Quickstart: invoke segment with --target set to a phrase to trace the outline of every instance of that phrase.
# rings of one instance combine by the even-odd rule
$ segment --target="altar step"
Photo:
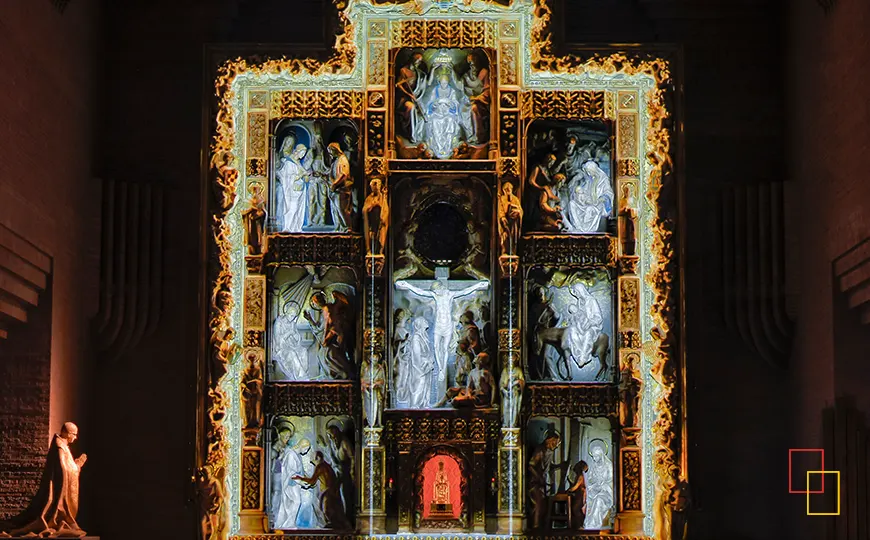
[[[52,260],[50,256],[21,236],[7,227],[0,225],[0,340],[8,339],[17,325],[27,323],[29,310],[38,306],[40,293],[46,288],[52,267]]]
[[[870,324],[870,236],[848,250],[833,261],[833,273],[839,290],[846,295],[848,307],[857,312],[861,324]]]

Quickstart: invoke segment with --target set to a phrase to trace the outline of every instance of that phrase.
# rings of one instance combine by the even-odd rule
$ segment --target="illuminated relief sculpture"
[[[357,193],[354,188],[356,172],[353,165],[358,162],[358,137],[356,125],[349,121],[288,121],[279,126],[275,136],[280,140],[275,160],[275,212],[278,230],[291,233],[312,232],[347,232],[354,229],[358,205]]]
[[[532,376],[539,380],[562,381],[612,381],[610,357],[612,338],[612,286],[606,272],[568,271],[556,268],[537,268],[530,274],[529,289],[529,306],[527,324],[531,346],[529,354]]]
[[[532,230],[587,234],[607,231],[608,221],[613,212],[615,196],[610,174],[611,164],[609,135],[604,125],[596,122],[555,122],[535,121],[530,130],[527,162],[531,165],[527,183],[530,188],[529,205],[532,211]]]
[[[209,209],[212,285],[204,376],[202,450],[196,469],[202,540],[322,535],[496,534],[516,537],[603,534],[619,540],[645,537],[674,540],[684,528],[687,493],[681,432],[679,274],[671,255],[678,252],[673,120],[667,111],[675,84],[667,61],[629,47],[560,58],[552,57],[547,0],[352,0],[341,4],[336,49],[327,61],[249,58],[228,61],[217,73],[216,128],[207,159],[216,196]]]
[[[406,153],[418,158],[458,159],[472,157],[486,157],[486,144],[489,138],[490,80],[487,56],[482,50],[428,49],[421,51],[403,50],[397,62],[399,68],[396,76],[397,116],[396,130],[397,144],[402,146]]]
[[[353,464],[354,454],[352,439],[345,431],[353,432],[352,424],[349,419],[342,420],[322,418],[276,417],[273,423],[275,441],[272,447],[272,477],[271,518],[274,529],[349,529],[355,506],[354,468]]]
[[[355,378],[356,338],[356,289],[352,272],[339,268],[305,266],[277,270],[273,304],[274,319],[271,336],[271,379],[276,380],[299,381],[315,380],[346,379]]]

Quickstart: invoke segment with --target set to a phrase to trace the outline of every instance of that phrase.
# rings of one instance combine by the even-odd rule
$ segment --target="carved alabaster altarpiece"
[[[531,530],[526,477],[532,452],[525,429],[532,419],[600,419],[613,436],[600,444],[613,462],[612,511],[605,529],[621,538],[677,538],[678,493],[686,483],[679,270],[677,260],[678,187],[672,122],[674,85],[669,61],[634,49],[554,57],[548,31],[552,11],[544,0],[416,0],[409,2],[353,0],[336,5],[343,31],[329,60],[231,60],[221,66],[215,84],[217,99],[208,157],[210,287],[207,350],[202,361],[201,449],[196,476],[203,539],[272,535],[270,481],[275,418],[322,418],[353,432],[353,523],[340,534],[438,533],[421,526],[424,460],[443,455],[455,459],[462,476],[461,500],[450,502],[462,511],[447,530],[506,535],[583,535],[583,530]],[[409,410],[396,406],[394,382],[396,275],[403,270],[397,254],[403,232],[393,194],[425,180],[435,194],[449,182],[471,188],[455,197],[457,208],[485,203],[492,214],[477,221],[483,250],[451,266],[450,274],[488,282],[486,306],[493,331],[488,348],[497,394],[492,407]],[[342,350],[354,367],[348,377],[287,381],[272,376],[273,298],[300,313],[309,307],[291,303],[299,282],[325,283],[342,275],[340,295],[356,313],[354,342]],[[538,369],[529,364],[538,334],[529,308],[535,278],[551,290],[570,283],[606,283],[613,293],[600,335],[608,339],[609,349],[596,349],[603,365],[596,379],[571,379],[574,367],[549,354]],[[294,144],[317,157],[310,126],[315,123],[336,135],[324,134],[323,181],[332,182],[343,150],[355,182],[341,200],[341,187],[327,193],[329,207],[349,209],[345,216],[300,218],[301,230],[282,231],[283,216],[291,216],[294,193],[274,179],[289,183],[295,162],[313,182],[312,161],[291,156]],[[585,184],[558,178],[557,166],[542,170],[547,182],[532,182],[554,131],[585,137],[593,124],[602,128],[598,162],[611,183],[598,208],[582,199]],[[417,51],[427,67],[417,101],[399,96],[403,65],[412,64]],[[482,88],[443,67],[452,61],[476,63],[472,76],[486,68],[488,101],[471,108]],[[557,221],[575,220],[600,210],[600,231],[572,235]],[[361,214],[381,202],[390,209],[377,228]],[[555,199],[564,207],[541,229],[537,221]],[[447,263],[404,252],[420,260],[418,274]],[[549,380],[532,373],[554,361]],[[277,284],[277,275],[292,275],[293,287]]]

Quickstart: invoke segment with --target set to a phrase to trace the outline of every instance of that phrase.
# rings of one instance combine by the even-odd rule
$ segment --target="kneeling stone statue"
[[[78,429],[74,423],[68,422],[63,425],[60,435],[55,434],[50,445],[39,489],[27,508],[20,514],[4,522],[0,522],[0,537],[40,536],[45,537],[82,537],[86,534],[76,522],[79,498],[79,478],[80,470],[88,457],[84,454],[74,459],[69,448],[77,439]]]

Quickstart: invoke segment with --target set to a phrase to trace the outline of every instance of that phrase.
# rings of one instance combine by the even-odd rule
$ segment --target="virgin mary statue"
[[[450,55],[439,55],[436,60],[426,85],[426,93],[423,100],[426,116],[426,142],[436,157],[443,159],[452,157],[454,149],[462,142],[467,140],[473,133],[470,102],[463,89],[463,83],[457,79]],[[437,85],[432,83],[437,78]]]

